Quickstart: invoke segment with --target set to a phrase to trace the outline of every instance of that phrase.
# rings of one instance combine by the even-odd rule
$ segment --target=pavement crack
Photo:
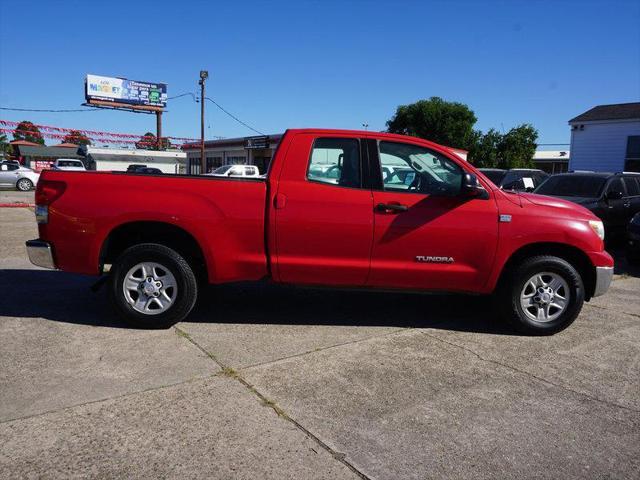
[[[246,370],[264,366],[276,364],[290,359],[302,357],[307,355],[332,349],[364,342],[369,340],[387,337],[404,333],[408,331],[414,330],[414,327],[407,327],[405,328],[400,328],[393,331],[377,335],[373,335],[342,343],[330,345],[325,347],[318,348],[295,354],[286,356],[273,360],[257,363],[242,367],[241,370]]]
[[[448,345],[465,351],[473,355],[483,362],[491,363],[531,378],[535,380],[561,389],[571,393],[602,404],[640,414],[640,410],[613,402],[573,389],[567,386],[550,380],[527,371],[496,360],[484,357],[470,348],[464,346],[441,338],[422,330],[423,334],[431,338]]]
[[[207,350],[199,344],[186,332],[178,327],[174,326],[176,333],[190,342],[214,362],[222,369],[222,374],[237,381],[242,385],[258,399],[262,405],[271,409],[281,418],[289,422],[328,453],[336,460],[340,462],[359,477],[368,480],[370,478],[359,470],[346,459],[346,454],[336,451],[314,434],[289,415],[275,402],[271,400],[262,393],[254,386],[242,377],[240,373],[224,363],[212,353]]]
[[[77,404],[62,407],[13,418],[2,420],[0,421],[0,425],[18,421],[20,421],[51,414],[99,403],[125,398],[131,396],[155,391],[182,385],[207,378],[215,377],[217,375],[213,375],[196,377],[185,380],[135,391],[89,401]]]

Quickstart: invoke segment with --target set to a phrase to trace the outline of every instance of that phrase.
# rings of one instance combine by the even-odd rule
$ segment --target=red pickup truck
[[[539,334],[555,333],[569,325],[578,315],[584,302],[607,291],[613,274],[613,258],[604,250],[602,222],[586,209],[569,202],[538,195],[502,191],[448,148],[414,137],[363,131],[299,129],[287,131],[282,137],[265,178],[127,174],[123,173],[44,171],[36,188],[36,216],[39,226],[39,239],[26,242],[30,259],[35,265],[97,276],[108,271],[109,292],[116,310],[131,324],[148,327],[166,327],[187,317],[195,304],[200,285],[265,279],[288,284],[493,294],[500,312],[524,333]]]

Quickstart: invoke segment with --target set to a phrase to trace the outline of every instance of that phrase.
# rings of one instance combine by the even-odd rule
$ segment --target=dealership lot
[[[211,288],[190,319],[167,331],[130,330],[112,315],[103,292],[91,293],[92,278],[37,269],[27,262],[23,241],[38,237],[32,211],[26,208],[0,208],[0,451],[0,477],[135,476],[238,478],[501,478],[534,476],[544,478],[630,478],[640,476],[640,273],[620,262],[610,293],[587,304],[577,322],[567,330],[550,338],[519,337],[493,319],[486,300],[474,297],[342,292],[261,285],[240,285]],[[31,202],[34,194],[1,191],[0,203]]]

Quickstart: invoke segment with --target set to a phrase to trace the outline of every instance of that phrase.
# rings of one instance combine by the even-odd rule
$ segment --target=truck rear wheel
[[[535,256],[525,260],[510,273],[503,281],[496,299],[504,317],[520,332],[532,335],[549,335],[565,329],[576,319],[582,308],[584,301],[584,288],[582,278],[576,269],[564,259],[553,256]]]
[[[133,246],[123,252],[113,264],[109,284],[109,294],[116,312],[128,323],[136,327],[149,328],[167,328],[187,317],[196,302],[198,290],[196,278],[189,263],[177,252],[163,245],[147,243]]]

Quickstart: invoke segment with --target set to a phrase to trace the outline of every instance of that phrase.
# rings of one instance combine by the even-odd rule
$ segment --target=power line
[[[215,101],[209,97],[205,97],[206,100],[208,100],[216,106],[222,111],[229,116],[242,125],[251,130],[261,135],[265,135],[265,134],[252,127],[235,116],[229,112],[220,105]]]
[[[87,108],[89,109],[36,109],[20,108],[0,107],[0,110],[12,111],[27,112],[40,112],[57,113],[80,112],[98,111],[100,109]]]
[[[186,92],[188,93],[185,93],[170,97],[167,97],[167,100],[170,100],[179,98],[187,96],[191,96],[196,103],[198,102],[197,98],[195,94],[190,92]]]

